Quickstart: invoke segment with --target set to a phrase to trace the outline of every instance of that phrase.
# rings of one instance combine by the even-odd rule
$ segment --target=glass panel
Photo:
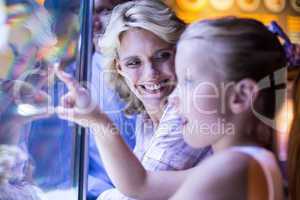
[[[77,58],[77,50],[80,27],[80,0],[0,0],[0,112],[0,199],[20,199],[25,200],[30,199],[70,199],[74,200],[78,198],[78,158],[79,151],[75,151],[75,144],[80,144],[75,137],[74,130],[74,124],[59,119],[54,112],[54,107],[58,105],[60,97],[64,95],[67,90],[64,84],[57,79],[54,72],[56,67],[75,76]]]

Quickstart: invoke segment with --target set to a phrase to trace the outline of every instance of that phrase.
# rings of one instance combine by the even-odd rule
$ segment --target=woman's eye
[[[158,55],[153,58],[158,61],[163,61],[167,60],[171,57],[172,53],[170,52],[159,52],[161,53],[157,54]]]
[[[133,60],[126,62],[126,65],[125,63],[126,67],[130,68],[134,68],[139,67],[141,63],[140,60]]]

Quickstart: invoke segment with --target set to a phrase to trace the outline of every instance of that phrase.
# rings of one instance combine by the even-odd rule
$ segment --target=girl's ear
[[[242,80],[236,83],[229,97],[229,107],[232,112],[232,113],[237,114],[244,112],[252,108],[255,101],[258,95],[259,91],[259,90],[258,86],[256,82],[250,79],[242,79]]]

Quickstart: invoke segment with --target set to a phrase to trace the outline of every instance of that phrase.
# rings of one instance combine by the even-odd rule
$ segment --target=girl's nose
[[[169,103],[170,104],[176,108],[178,108],[180,103],[178,88],[176,87],[169,97],[168,99]]]

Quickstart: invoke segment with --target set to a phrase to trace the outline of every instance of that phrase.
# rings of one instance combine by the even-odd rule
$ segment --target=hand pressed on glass
[[[32,86],[32,85],[23,81],[17,80],[7,80],[1,82],[0,89],[1,93],[0,104],[0,109],[4,120],[8,120],[13,123],[17,123],[24,124],[30,122],[34,120],[45,118],[50,116],[53,112],[53,107],[51,107],[51,97],[45,92]]]
[[[58,78],[65,83],[69,91],[65,95],[61,97],[59,106],[55,108],[55,112],[57,113],[59,117],[63,119],[72,121],[84,127],[89,127],[96,123],[95,122],[104,116],[98,107],[96,103],[94,103],[88,90],[82,86],[80,84],[77,80],[70,75],[63,71],[56,68],[55,73]]]

